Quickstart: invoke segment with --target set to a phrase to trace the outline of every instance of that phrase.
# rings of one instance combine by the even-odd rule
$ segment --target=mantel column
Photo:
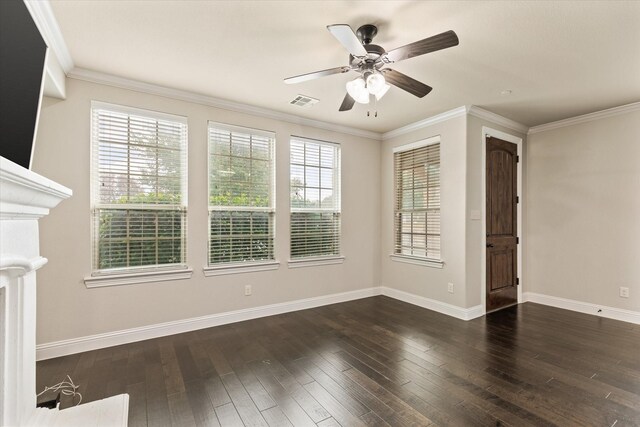
[[[35,271],[48,261],[39,254],[38,219],[48,214],[50,209],[72,194],[71,190],[22,167],[0,156],[0,372],[3,376],[0,380],[0,425],[14,426],[24,425],[35,411],[36,401],[35,378],[36,296],[36,278]]]

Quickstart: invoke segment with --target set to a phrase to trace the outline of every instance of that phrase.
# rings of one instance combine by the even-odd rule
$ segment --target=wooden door
[[[517,205],[518,201],[517,190],[517,145],[492,137],[488,137],[486,147],[486,311],[492,311],[517,303],[517,287],[519,283],[517,268],[517,246],[519,242],[517,235]]]

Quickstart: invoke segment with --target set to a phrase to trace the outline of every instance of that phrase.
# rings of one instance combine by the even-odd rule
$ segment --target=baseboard
[[[36,345],[36,360],[42,360],[134,342],[237,322],[337,303],[380,295],[381,290],[378,286],[364,289],[309,298],[239,310],[180,320],[88,336]]]
[[[36,345],[36,360],[42,360],[134,342],[258,318],[380,295],[384,295],[392,298],[463,320],[470,320],[484,315],[481,304],[468,309],[387,287],[372,287],[358,290],[262,306],[146,326],[53,342]],[[569,310],[637,324],[640,324],[640,312],[632,311],[530,292],[524,292],[522,302],[532,302]]]
[[[530,292],[524,292],[523,297],[524,301],[532,302],[564,309],[583,313],[636,324],[640,324],[640,312],[599,305],[575,300]]]
[[[482,306],[478,305],[470,308],[463,308],[436,300],[420,296],[410,293],[387,287],[380,287],[381,294],[405,302],[447,315],[463,320],[470,320],[479,317],[483,315]]]
[[[198,317],[105,333],[36,345],[36,361],[44,360],[67,355],[176,334],[284,313],[365,298],[378,295],[383,295],[418,306],[463,320],[471,320],[484,314],[480,305],[465,309],[457,306],[387,287],[372,287],[358,290],[256,307]]]

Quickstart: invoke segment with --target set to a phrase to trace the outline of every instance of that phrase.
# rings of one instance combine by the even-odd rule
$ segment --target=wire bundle
[[[36,395],[38,397],[49,391],[57,392],[61,392],[64,396],[72,396],[75,398],[76,395],[79,396],[79,399],[75,406],[79,405],[82,400],[82,394],[78,392],[79,385],[75,385],[75,384],[68,374],[66,377],[68,381],[62,381],[52,386],[46,386],[44,390]]]

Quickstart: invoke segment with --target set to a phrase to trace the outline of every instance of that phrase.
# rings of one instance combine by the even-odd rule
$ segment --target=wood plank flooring
[[[180,334],[43,361],[37,364],[37,390],[61,381],[68,374],[80,385],[84,403],[120,393],[130,394],[129,426],[139,426],[463,426],[640,426],[640,326],[527,303],[466,322],[381,296]],[[64,397],[62,407],[72,405],[71,397]]]

